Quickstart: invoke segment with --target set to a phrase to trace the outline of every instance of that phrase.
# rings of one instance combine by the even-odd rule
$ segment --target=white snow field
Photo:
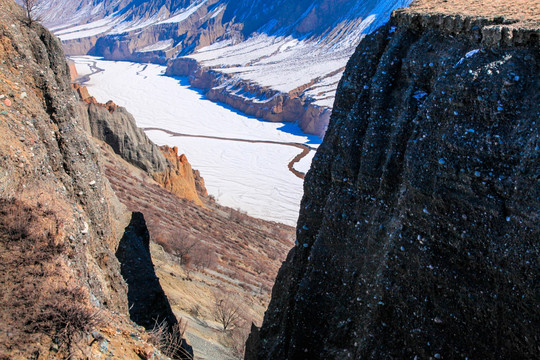
[[[295,124],[267,122],[243,115],[228,107],[205,99],[202,93],[189,87],[187,79],[164,76],[165,66],[123,62],[104,61],[99,58],[84,56],[71,58],[75,63],[80,74],[92,74],[91,65],[103,70],[90,76],[90,80],[85,84],[93,96],[100,102],[112,100],[118,105],[126,107],[134,116],[138,126],[144,128],[157,128],[181,134],[227,138],[233,140],[178,136],[159,130],[147,130],[147,135],[159,145],[179,146],[179,153],[185,153],[194,169],[200,170],[209,193],[221,204],[246,211],[249,215],[294,226],[296,222],[303,190],[303,181],[288,170],[287,164],[302,150],[282,143],[304,144],[316,149],[321,141],[318,137],[304,134]],[[306,172],[314,155],[313,150],[295,166],[296,170]],[[236,140],[267,141],[276,143],[254,143]]]

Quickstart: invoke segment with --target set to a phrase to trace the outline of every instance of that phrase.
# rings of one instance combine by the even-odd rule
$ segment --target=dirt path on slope
[[[287,164],[289,171],[299,178],[304,180],[305,173],[299,171],[294,168],[294,165],[300,161],[312,151],[316,150],[316,149],[304,144],[297,143],[283,142],[267,140],[252,140],[236,138],[230,138],[213,136],[203,135],[183,134],[160,128],[148,127],[144,128],[141,128],[145,131],[161,131],[174,136],[210,139],[228,141],[240,142],[256,144],[258,143],[263,144],[273,144],[294,147],[303,150]]]

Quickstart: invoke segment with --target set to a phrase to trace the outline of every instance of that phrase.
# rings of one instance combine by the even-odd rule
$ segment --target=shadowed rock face
[[[508,41],[494,42],[490,31],[484,31],[490,21],[438,16],[408,16],[398,13],[389,25],[363,40],[347,67],[339,87],[329,129],[307,175],[298,226],[297,243],[280,270],[262,328],[252,332],[246,359],[309,359],[464,358],[539,358],[538,270],[540,227],[539,145],[540,91],[538,31],[502,30]]]
[[[168,163],[155,144],[151,142],[141,129],[138,128],[132,115],[124,108],[120,107],[112,112],[108,111],[105,107],[95,104],[89,104],[87,107],[89,122],[92,136],[102,140],[109,144],[117,154],[120,154],[125,160],[142,169],[150,173],[167,171]]]
[[[126,228],[117,250],[116,255],[121,265],[121,273],[128,286],[129,313],[132,320],[148,329],[152,329],[157,324],[164,320],[170,326],[177,324],[177,320],[173,313],[167,298],[164,293],[155,272],[150,253],[149,246],[150,237],[143,214],[137,212],[132,214],[131,222]]]
[[[93,137],[105,142],[119,155],[125,160],[148,173],[157,182],[165,188],[180,197],[194,202],[198,205],[203,205],[199,195],[205,197],[207,194],[204,182],[199,172],[193,170],[185,155],[177,156],[178,148],[171,149],[167,147],[160,148],[147,137],[143,130],[137,127],[134,118],[125,108],[116,106],[114,103],[100,104],[88,94],[87,87],[75,86],[80,97],[85,103],[80,104],[84,121],[83,125]]]
[[[248,35],[262,30],[271,34],[286,31],[296,36],[317,37],[335,27],[340,23],[355,18],[354,14],[362,13],[362,9],[374,9],[381,0],[369,0],[365,1],[351,0],[277,0],[272,1],[264,0],[241,0],[230,2],[224,14],[224,22],[234,21],[243,23],[243,34]]]

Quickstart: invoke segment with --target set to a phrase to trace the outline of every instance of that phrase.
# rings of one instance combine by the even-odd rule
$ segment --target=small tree
[[[195,237],[184,231],[178,231],[172,235],[169,242],[171,254],[178,258],[180,265],[184,265],[188,264],[191,258],[191,254],[198,244],[199,242]]]
[[[214,293],[214,306],[213,311],[214,319],[222,325],[224,332],[236,326],[238,322],[241,318],[240,310],[241,302],[234,298],[230,293],[221,291],[223,292]]]
[[[29,24],[30,24],[34,21],[40,20],[35,16],[35,11],[41,0],[21,0],[23,7],[25,8],[26,16],[28,23]]]

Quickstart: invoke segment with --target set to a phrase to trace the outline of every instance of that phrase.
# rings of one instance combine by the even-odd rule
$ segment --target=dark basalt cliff
[[[260,331],[252,331],[246,359],[539,359],[540,315],[539,305],[540,173],[539,129],[540,109],[540,55],[538,30],[514,28],[500,20],[397,12],[389,24],[361,42],[341,80],[329,129],[306,177],[296,245],[281,268],[273,290],[272,300]]]

